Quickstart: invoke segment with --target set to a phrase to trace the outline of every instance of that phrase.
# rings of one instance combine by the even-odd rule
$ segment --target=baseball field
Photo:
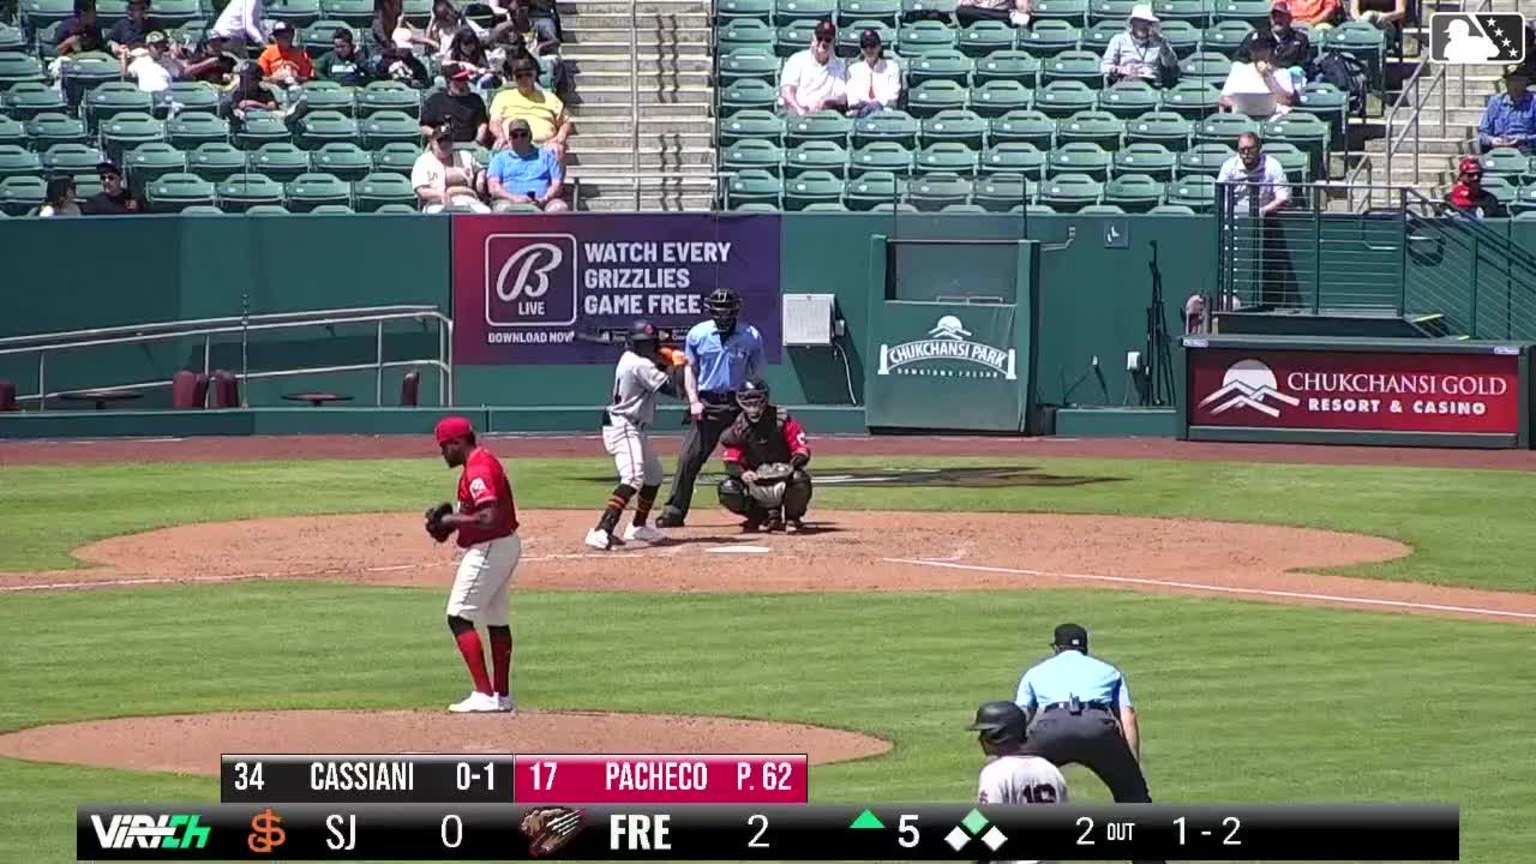
[[[813,801],[963,802],[973,796],[980,754],[966,726],[978,702],[1012,696],[1020,671],[1044,655],[1053,625],[1072,620],[1091,629],[1094,652],[1123,668],[1137,696],[1146,773],[1158,802],[1456,802],[1463,808],[1463,862],[1527,864],[1535,847],[1533,710],[1536,706],[1536,460],[1531,454],[1200,445],[1163,442],[847,438],[814,440],[817,489],[804,535],[742,536],[702,483],[689,524],[665,543],[595,554],[580,544],[612,486],[612,469],[594,438],[490,438],[513,476],[526,550],[514,597],[516,715],[450,715],[442,709],[466,691],[464,671],[442,620],[454,555],[421,531],[421,509],[452,496],[456,477],[422,438],[319,438],[0,443],[0,863],[73,861],[73,807],[78,801],[216,801],[219,752],[482,750],[808,752]],[[1104,802],[1108,793],[1088,772],[1068,769],[1073,797]]]

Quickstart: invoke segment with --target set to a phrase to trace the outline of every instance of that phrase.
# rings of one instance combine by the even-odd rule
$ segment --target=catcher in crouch
[[[718,498],[723,508],[745,517],[743,531],[756,531],[764,527],[769,531],[799,531],[812,494],[812,481],[805,469],[811,457],[802,425],[784,410],[770,403],[768,386],[759,380],[749,380],[737,391],[736,399],[742,413],[720,437],[727,476],[718,486]]]

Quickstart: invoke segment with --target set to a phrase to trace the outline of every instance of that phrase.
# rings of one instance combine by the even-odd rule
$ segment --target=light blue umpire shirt
[[[1128,686],[1123,675],[1115,666],[1076,650],[1065,650],[1029,668],[1020,679],[1015,702],[1029,712],[1055,703],[1068,702],[1074,695],[1082,703],[1099,702],[1112,704],[1114,710],[1133,707]]]
[[[692,327],[687,334],[684,353],[694,368],[700,392],[734,393],[750,378],[760,374],[764,363],[763,342],[760,332],[753,326],[739,323],[731,334],[722,341],[714,320],[706,320]]]

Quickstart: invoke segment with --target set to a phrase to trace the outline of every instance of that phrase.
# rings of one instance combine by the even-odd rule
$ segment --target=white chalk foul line
[[[1237,587],[1148,578],[1069,573],[968,564],[926,559],[881,558],[884,562],[992,573],[1033,576],[1067,580],[1091,581],[1177,588],[1240,595],[1309,600],[1373,606],[1506,617],[1527,620],[1536,620],[1536,614],[1479,607],[1470,607],[1303,592]]]

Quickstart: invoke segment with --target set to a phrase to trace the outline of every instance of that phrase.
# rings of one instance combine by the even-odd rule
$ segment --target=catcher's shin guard
[[[811,478],[808,474],[801,470],[796,470],[788,480],[782,496],[782,505],[783,515],[786,520],[797,520],[804,517],[811,499],[813,490]]]
[[[726,478],[720,482],[717,488],[718,499],[721,506],[733,513],[748,517],[751,504],[748,494],[740,480],[732,478]]]

